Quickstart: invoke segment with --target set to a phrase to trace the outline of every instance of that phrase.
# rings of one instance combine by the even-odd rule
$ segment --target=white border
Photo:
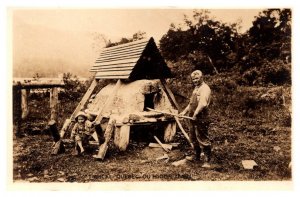
[[[158,0],[142,1],[123,1],[119,0],[101,1],[96,1],[88,0],[84,1],[74,0],[73,1],[63,0],[42,1],[34,0],[29,1],[15,0],[6,1],[0,0],[1,9],[0,11],[1,20],[0,22],[2,31],[1,32],[0,42],[4,48],[1,48],[0,59],[1,63],[0,68],[1,90],[2,94],[0,104],[1,102],[1,125],[5,126],[1,128],[1,147],[1,161],[7,161],[7,149],[8,147],[6,141],[7,137],[5,135],[9,126],[7,119],[10,114],[7,114],[10,108],[11,102],[7,94],[11,93],[9,83],[10,85],[11,73],[10,68],[6,65],[9,65],[10,57],[7,48],[4,43],[8,44],[9,32],[3,30],[8,30],[7,15],[6,11],[8,7],[33,7],[37,8],[41,7],[62,8],[60,7],[77,8],[142,8],[192,8],[196,7],[205,8],[238,8],[258,8],[281,7],[290,7],[293,11],[293,43],[292,47],[293,53],[293,100],[293,149],[294,167],[293,179],[296,185],[298,182],[298,167],[299,163],[298,150],[299,139],[297,134],[298,122],[298,114],[299,108],[297,102],[299,100],[298,95],[298,85],[297,78],[299,63],[297,55],[299,43],[299,17],[297,0],[271,1],[254,0],[250,1],[234,0],[212,0],[208,1],[192,0],[177,1],[173,0],[157,1]],[[6,176],[7,162],[1,162],[1,190],[6,191]],[[260,183],[257,189],[263,189],[265,183]],[[164,184],[170,187],[169,183],[156,185],[160,188],[162,188]],[[31,185],[29,189],[34,189],[35,185]],[[298,191],[298,187],[295,185],[294,191]],[[273,189],[277,191],[276,182]],[[225,190],[229,187],[220,187]],[[236,183],[230,182],[232,186]],[[185,183],[180,182],[180,184],[185,185]],[[18,194],[22,195],[25,193],[20,193]],[[280,196],[285,195],[281,193]],[[149,189],[153,189],[150,186]]]

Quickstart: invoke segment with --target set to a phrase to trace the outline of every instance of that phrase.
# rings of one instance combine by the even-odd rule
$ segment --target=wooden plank
[[[116,127],[115,131],[114,140],[115,145],[120,149],[118,150],[125,151],[129,143],[130,133],[130,126],[128,125],[124,125],[120,127]]]
[[[57,142],[61,139],[57,128],[56,121],[54,120],[50,120],[48,124],[49,128],[50,131],[53,138],[54,142]]]
[[[219,73],[213,63],[209,55],[206,56],[208,57],[210,64],[211,62],[211,64],[213,68],[216,73],[216,74],[220,74]]]
[[[114,98],[117,92],[117,91],[121,85],[121,80],[119,79],[114,87],[114,88],[109,96],[106,100],[104,104],[101,107],[98,112],[98,114],[95,120],[93,121],[97,124],[101,124],[100,123],[103,117],[102,116],[102,112],[105,107],[110,105]]]
[[[141,44],[129,46],[130,47],[122,47],[120,44],[118,48],[114,49],[113,50],[108,48],[109,50],[100,52],[100,56],[102,54],[117,53],[129,50],[140,48],[145,48],[147,44],[148,43],[141,43]]]
[[[21,118],[24,119],[28,116],[29,112],[28,105],[28,95],[29,91],[24,89],[22,89],[21,92],[21,105],[22,113]]]
[[[108,106],[112,103],[115,96],[118,90],[121,85],[121,80],[119,79],[113,89],[109,96],[106,100],[105,102],[100,108],[98,112],[98,114],[94,121],[97,134],[100,133],[100,127],[101,121],[103,117],[102,114],[102,112],[106,106]],[[113,129],[110,127],[115,127],[116,121],[117,120],[111,119],[110,119],[108,124],[106,128],[104,136],[105,136],[105,142],[99,146],[99,151],[97,155],[93,156],[94,158],[101,159],[103,160],[105,156],[108,146],[108,142],[111,137],[110,129],[111,130]],[[97,137],[102,137],[100,136],[99,136]]]
[[[22,116],[21,99],[21,89],[19,87],[15,86],[13,88],[13,116],[14,120],[16,123],[16,134],[15,132],[16,137],[21,137],[22,135],[21,130],[22,120]]]
[[[65,85],[62,79],[58,78],[60,79],[53,78],[55,79],[49,78],[39,78],[38,80],[33,78],[25,78],[27,79],[19,78],[14,78],[13,81],[13,85],[16,86],[16,85],[22,88],[23,87],[31,86],[42,87],[46,86],[47,87],[60,87]]]
[[[164,88],[167,95],[172,102],[173,105],[180,111],[181,111],[181,108],[176,101],[176,100],[172,92],[167,85],[166,81],[164,80],[166,79],[160,79],[161,83],[162,83],[163,87]]]
[[[115,59],[121,59],[125,57],[128,57],[141,56],[142,52],[143,51],[138,51],[134,53],[124,54],[120,54],[111,56],[99,57],[96,61],[96,62],[101,61],[105,61]]]
[[[60,137],[60,136],[57,129],[56,121],[52,120],[48,123],[48,124],[50,132],[51,132],[53,139],[55,143],[54,147],[51,153],[52,155],[56,155],[56,154],[65,152],[65,149]]]
[[[105,133],[104,135],[105,139],[104,143],[99,146],[99,149],[98,154],[93,156],[95,158],[103,160],[106,154],[108,147],[108,143],[110,140],[113,134],[113,133],[115,126],[116,120],[112,119],[110,119],[106,128]]]
[[[100,54],[99,58],[107,57],[112,56],[124,54],[124,55],[126,54],[130,54],[138,52],[142,53],[145,48],[145,46],[138,46],[140,47],[126,49],[119,51],[114,52],[102,53]]]
[[[159,139],[155,136],[154,137],[155,139],[162,148],[167,152],[171,151],[170,150],[163,146],[163,145]]]
[[[129,74],[133,71],[130,70],[128,71],[113,71],[105,72],[99,71],[97,74],[97,76],[120,76],[131,75]]]
[[[121,76],[115,75],[117,76],[96,76],[97,79],[127,79],[130,77],[126,75],[127,76]]]
[[[97,84],[97,80],[95,79],[94,79],[91,84],[87,91],[81,100],[72,114],[69,119],[66,119],[62,128],[60,131],[60,136],[62,139],[69,128],[73,120],[73,122],[75,121],[75,117],[77,114],[82,108],[86,102],[89,98],[95,88]],[[62,143],[61,139],[57,142],[56,143],[53,152],[53,154],[57,152],[58,150],[55,149],[61,148],[60,147]]]
[[[149,145],[148,146],[152,148],[162,148],[162,146],[160,144],[156,143],[149,143]],[[172,150],[173,146],[170,144],[165,144],[163,143],[162,145],[169,150]]]
[[[89,70],[96,70],[108,68],[130,68],[128,67],[133,68],[135,66],[136,62],[124,62],[126,63],[116,64],[109,64],[95,65]]]
[[[112,69],[131,69],[131,71],[134,67],[134,64],[123,64],[125,65],[117,66],[108,66],[94,67],[91,69],[90,70],[94,71],[98,71],[99,69],[99,71],[103,70]]]
[[[40,89],[44,88],[42,89],[57,87],[63,87],[66,85],[51,85],[47,84],[37,85],[25,84],[27,85],[22,85],[18,88],[23,89],[29,89],[27,90],[32,89]]]
[[[131,70],[123,70],[119,71],[99,71],[97,74],[97,76],[109,76],[122,75],[120,76],[128,75],[133,71]]]
[[[128,71],[117,71],[103,72],[101,71],[97,72],[96,76],[98,77],[105,76],[129,76],[132,71],[130,70]]]
[[[94,79],[91,84],[84,96],[83,96],[81,100],[72,114],[70,118],[72,120],[70,121],[75,121],[75,117],[77,114],[83,107],[91,95],[97,84],[97,80],[95,79]]]
[[[62,139],[70,126],[71,122],[71,119],[66,119],[62,128],[60,131],[60,136]]]
[[[102,60],[96,60],[95,63],[100,63],[109,62],[122,60],[126,60],[136,58],[140,58],[140,57],[139,53],[138,55],[126,56],[118,58],[113,58]]]
[[[112,51],[117,51],[115,50],[130,48],[141,45],[145,45],[147,44],[149,40],[143,39],[144,40],[140,40],[132,42],[131,42],[124,44],[119,45],[107,48],[105,48],[102,50],[103,52]]]
[[[183,118],[193,120],[193,118],[188,116],[181,116],[181,115],[168,112],[163,111],[155,110],[151,108],[147,107],[146,109],[151,111],[158,112],[158,113],[165,114],[178,117],[181,118]]]
[[[125,67],[123,68],[98,68],[99,72],[106,72],[121,71],[132,71],[133,67]]]
[[[164,141],[167,142],[167,143],[172,141],[176,133],[176,123],[174,122],[167,124],[165,129],[164,132]]]
[[[138,61],[140,57],[135,58],[123,60],[114,61],[103,63],[96,63],[95,61],[95,65],[92,67],[99,67],[106,66],[110,67],[108,66],[119,65],[125,64],[134,65]]]
[[[191,141],[188,135],[185,131],[178,118],[179,117],[174,117],[178,126],[183,134],[184,134],[185,137],[188,141],[191,147],[194,148],[194,146]]]
[[[115,46],[106,48],[103,48],[101,53],[114,52],[120,50],[125,50],[123,49],[127,50],[128,49],[137,47],[142,46],[146,46],[148,43],[149,42],[145,40],[141,42],[137,41],[135,42],[132,42],[128,43]]]
[[[55,87],[51,89],[50,94],[50,107],[51,113],[50,120],[54,120],[57,121],[57,116],[58,100],[58,89],[59,88]]]

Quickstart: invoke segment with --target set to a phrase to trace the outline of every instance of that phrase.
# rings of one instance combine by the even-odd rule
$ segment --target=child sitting
[[[80,149],[80,153],[82,153],[85,151],[82,143],[88,141],[88,136],[92,135],[91,134],[91,127],[89,123],[89,121],[87,121],[87,115],[83,112],[79,112],[75,118],[76,124],[75,124],[71,133],[71,139],[73,142],[75,138],[75,150],[74,155],[78,155],[78,152],[77,145]]]

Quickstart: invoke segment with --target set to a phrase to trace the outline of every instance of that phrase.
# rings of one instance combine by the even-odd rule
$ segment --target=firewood
[[[170,150],[166,148],[156,136],[154,136],[155,139],[162,148],[167,152],[171,151]]]
[[[161,148],[161,145],[157,143],[150,143],[148,146],[152,148]],[[172,150],[173,146],[169,144],[162,144],[162,147],[163,145],[166,149],[171,150]]]

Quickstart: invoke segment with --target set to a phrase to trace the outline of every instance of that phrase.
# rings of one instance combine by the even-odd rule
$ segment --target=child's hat
[[[78,113],[75,118],[76,121],[78,121],[78,117],[81,116],[85,118],[86,119],[87,119],[87,115],[83,112],[82,111],[78,112]]]

